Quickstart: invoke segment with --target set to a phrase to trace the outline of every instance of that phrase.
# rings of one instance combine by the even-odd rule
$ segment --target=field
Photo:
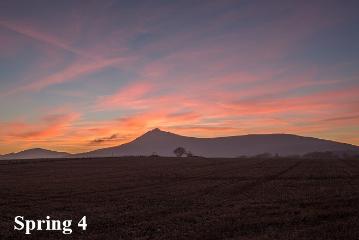
[[[318,159],[228,159],[133,157],[126,158],[76,159],[0,161],[0,239],[242,239],[303,239],[344,240],[359,239],[359,160]],[[54,219],[71,219],[78,221],[83,215],[87,216],[88,229],[83,231],[73,225],[73,234],[65,236],[59,231],[33,231],[31,235],[25,235],[23,231],[14,231],[14,217],[19,215],[29,219],[44,219],[47,215]]]

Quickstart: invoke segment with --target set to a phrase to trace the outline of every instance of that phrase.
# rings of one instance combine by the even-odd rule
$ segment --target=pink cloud
[[[154,89],[153,85],[147,82],[138,82],[134,83],[131,83],[117,91],[115,94],[109,96],[101,97],[96,104],[96,108],[100,110],[103,109],[116,107],[139,108],[144,107],[147,101],[146,96]]]

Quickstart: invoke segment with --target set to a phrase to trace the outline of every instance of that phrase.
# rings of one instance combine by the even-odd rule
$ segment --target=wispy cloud
[[[359,115],[352,115],[348,116],[344,116],[331,118],[324,119],[321,121],[337,122],[354,121],[358,121],[359,119]]]
[[[72,112],[74,113],[59,113],[49,114],[42,116],[39,122],[34,123],[30,123],[23,121],[4,122],[0,123],[2,130],[0,131],[2,138],[7,140],[11,142],[16,141],[21,141],[25,140],[28,141],[32,141],[36,139],[45,139],[54,137],[61,136],[65,133],[66,129],[69,128],[71,123],[79,118],[80,114]]]
[[[102,69],[122,62],[124,58],[115,58],[111,59],[106,59],[102,61],[92,62],[88,62],[84,63],[82,62],[73,64],[61,71],[53,74],[37,81],[33,82],[18,89],[19,90],[40,90],[50,85],[58,84],[63,82],[70,81],[78,77],[95,72]]]
[[[147,95],[151,93],[155,89],[151,83],[143,82],[134,82],[136,83],[131,83],[119,90],[115,94],[108,96],[104,96],[99,98],[96,104],[96,109],[101,110],[112,108],[126,107],[135,109],[136,108],[142,108],[146,107],[146,103],[148,100]]]
[[[90,142],[91,145],[99,145],[106,142],[112,142],[122,140],[123,140],[125,139],[118,134],[112,134],[112,135],[107,137],[97,138],[91,141]]]
[[[70,46],[70,44],[68,44],[50,35],[46,34],[42,32],[33,30],[31,26],[25,25],[22,23],[16,23],[8,21],[0,20],[0,26],[13,31],[15,32],[39,41],[46,43],[59,48],[79,55],[88,57],[87,53],[85,52]]]

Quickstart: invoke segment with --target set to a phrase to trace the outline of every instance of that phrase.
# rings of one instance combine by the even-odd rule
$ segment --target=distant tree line
[[[243,155],[237,157],[239,158],[258,158],[267,159],[286,158],[290,158],[311,159],[342,159],[355,158],[359,158],[359,154],[358,152],[346,151],[319,151],[315,152],[310,152],[305,154],[299,155],[301,154],[283,155],[269,153],[265,153],[249,156]]]
[[[317,151],[319,152],[311,152],[304,154],[281,155],[277,153],[264,153],[253,155],[240,155],[234,158],[238,158],[269,159],[285,158],[298,159],[342,159],[355,158],[359,158],[359,153],[354,151],[321,151],[323,152]],[[178,147],[173,150],[174,155],[177,157],[199,157],[194,155],[191,151],[187,150],[183,147]],[[149,156],[154,157],[159,157],[159,155],[155,152],[154,152]]]

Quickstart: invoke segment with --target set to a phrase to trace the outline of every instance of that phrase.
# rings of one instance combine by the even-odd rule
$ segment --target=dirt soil
[[[318,239],[326,240],[335,239],[342,240],[359,239],[359,160],[325,159],[308,160],[300,159],[215,159],[193,158],[128,157],[123,158],[28,160],[0,161],[0,239],[169,239],[269,239],[282,240],[299,239],[303,240]],[[53,219],[73,219],[72,235],[63,235],[61,231],[32,231],[31,235],[25,235],[24,231],[14,231],[14,216],[23,216],[27,219],[44,219],[49,216]],[[77,222],[83,216],[87,216],[87,230],[83,231],[77,227]]]

